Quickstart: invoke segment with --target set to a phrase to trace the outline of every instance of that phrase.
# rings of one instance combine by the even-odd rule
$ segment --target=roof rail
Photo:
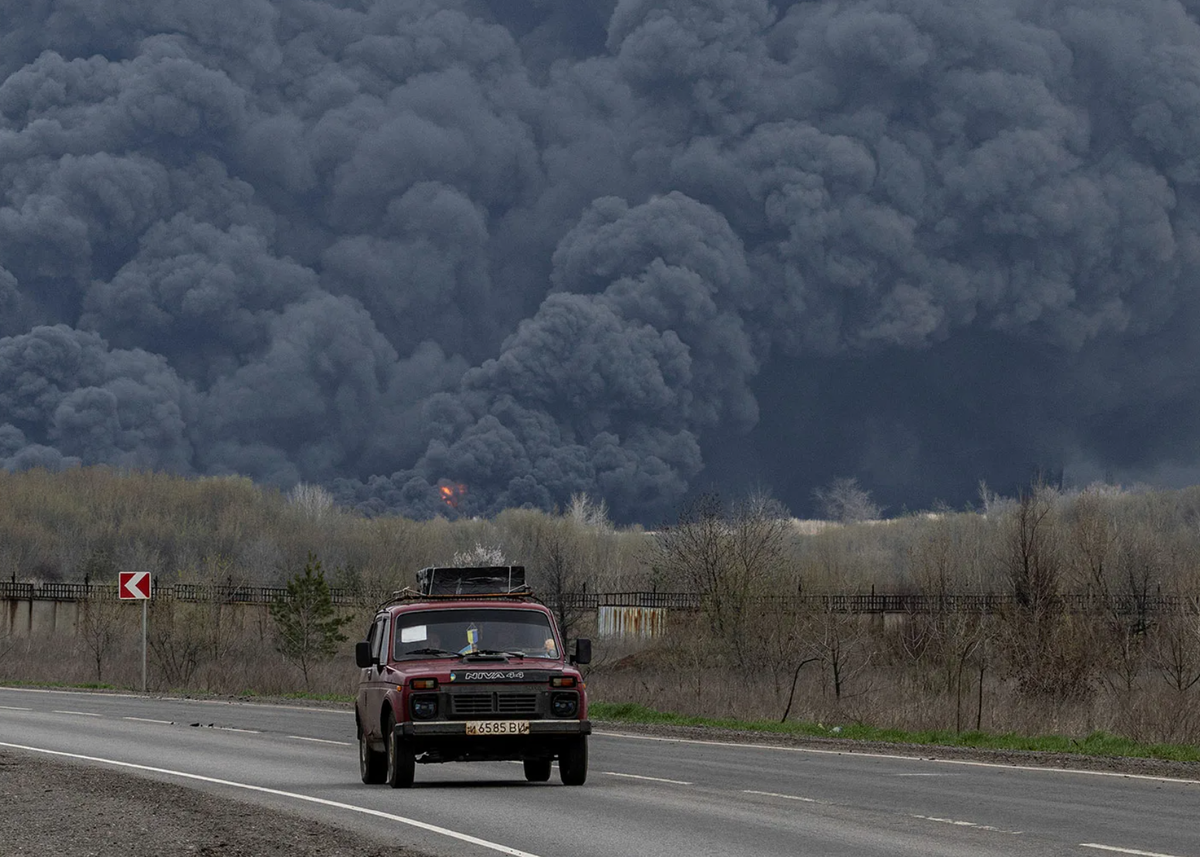
[[[376,608],[380,610],[398,604],[417,602],[493,601],[515,601],[532,602],[542,604],[542,601],[528,586],[506,592],[425,594],[411,588],[407,588],[393,592],[391,597]]]

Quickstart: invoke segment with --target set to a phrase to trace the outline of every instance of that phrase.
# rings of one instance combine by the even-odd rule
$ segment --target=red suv
[[[405,590],[380,607],[365,640],[356,644],[356,661],[361,670],[355,706],[362,782],[408,788],[414,781],[415,763],[521,760],[527,781],[547,782],[553,761],[557,759],[562,783],[581,786],[586,780],[588,762],[587,737],[591,731],[583,679],[576,666],[590,662],[590,640],[578,639],[573,656],[565,658],[563,641],[552,613],[523,586],[523,567],[429,568],[418,573],[419,591]]]

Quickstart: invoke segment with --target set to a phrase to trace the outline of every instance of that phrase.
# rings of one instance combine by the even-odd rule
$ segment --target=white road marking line
[[[942,823],[957,826],[1012,835],[1021,835],[1021,831],[1006,830],[989,825],[985,825],[972,822],[945,818],[926,816],[912,813],[911,817],[932,822]]]
[[[693,783],[684,781],[632,774],[606,771],[600,773],[613,776],[673,784],[682,785],[692,785]]]
[[[287,737],[292,739],[327,744],[343,746],[352,746],[352,742],[345,742],[301,736],[289,735]]]
[[[895,777],[935,777],[956,776],[955,774],[951,774],[940,772],[935,773],[905,773],[891,774]]]
[[[1200,779],[1191,779],[1162,776],[1131,774],[1117,772],[1023,765],[1016,765],[977,761],[867,752],[850,749],[844,750],[829,750],[806,747],[788,747],[770,744],[746,743],[642,735],[594,730],[593,735],[605,737],[728,747],[744,750],[748,748],[789,752],[885,759],[912,762],[981,767],[1005,770],[1016,770],[1057,774],[1070,774],[1164,782],[1191,785],[1200,785]],[[936,752],[937,747],[929,747],[929,752]]]
[[[1096,849],[1106,851],[1132,855],[1140,855],[1140,857],[1175,857],[1175,855],[1170,855],[1157,852],[1123,848],[1090,843],[1081,843],[1078,847]]]
[[[30,708],[21,707],[9,706],[0,706],[0,710],[23,711],[34,711]]]
[[[51,750],[31,746],[0,742],[1,747],[112,765],[118,767],[177,777],[282,797],[363,814],[405,824],[429,832],[445,836],[513,857],[538,857],[533,854],[425,822],[377,810],[331,800],[259,786],[168,769],[154,767],[104,758]]]
[[[748,790],[743,790],[743,793],[757,795],[766,796],[811,803],[819,803],[816,799],[811,798],[771,792]]]
[[[98,718],[104,716],[98,713],[64,710],[53,710],[52,713],[56,713],[79,716],[96,717]]]
[[[215,726],[211,728],[226,731],[249,734],[261,734],[260,730],[245,729],[223,726]]]
[[[126,716],[121,719],[132,721],[168,725],[172,725],[173,721],[145,718],[130,716]]]

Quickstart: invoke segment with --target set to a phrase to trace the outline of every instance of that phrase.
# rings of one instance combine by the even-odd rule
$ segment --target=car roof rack
[[[506,566],[434,566],[421,569],[416,575],[417,588],[408,587],[393,592],[391,598],[382,604],[379,609],[401,603],[443,601],[484,600],[531,601],[542,603],[525,582],[525,567],[520,565]]]
[[[526,588],[525,569],[522,565],[504,566],[436,566],[423,568],[416,573],[417,590],[424,595],[508,594]]]

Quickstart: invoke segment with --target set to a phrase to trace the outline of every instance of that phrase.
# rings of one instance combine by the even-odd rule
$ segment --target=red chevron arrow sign
[[[119,599],[124,600],[142,600],[151,598],[151,572],[119,572]]]

